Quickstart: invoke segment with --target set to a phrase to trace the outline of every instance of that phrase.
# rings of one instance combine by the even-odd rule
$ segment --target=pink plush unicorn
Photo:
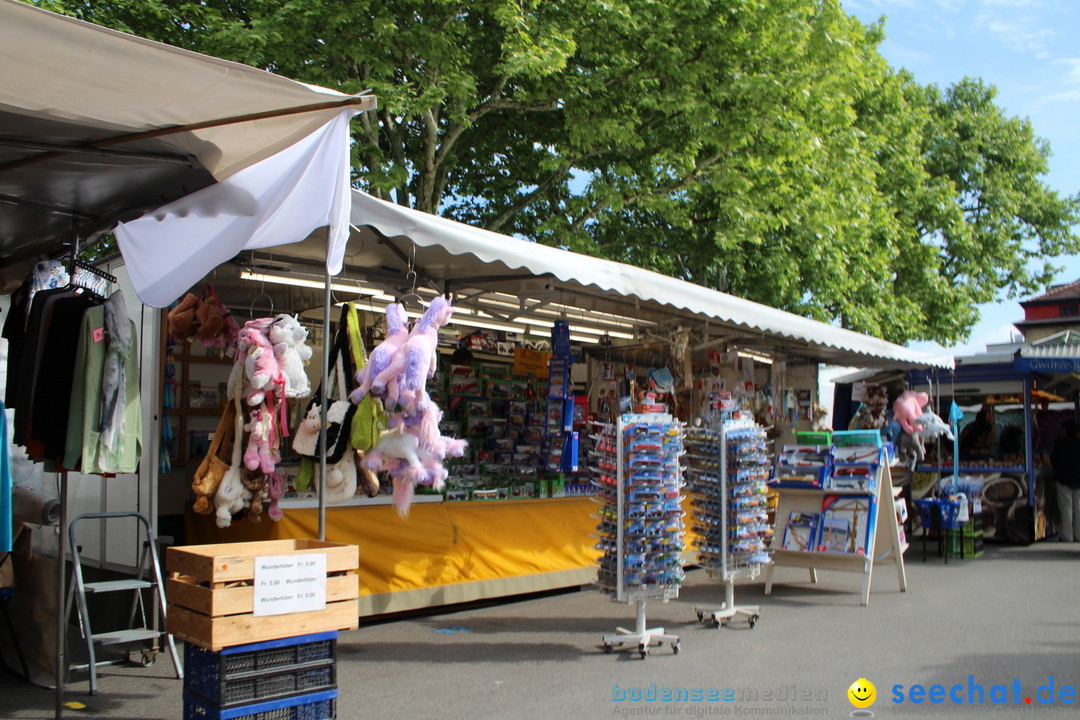
[[[404,307],[400,304],[395,303],[387,306],[386,310],[387,324],[387,333],[384,339],[370,354],[367,365],[356,372],[356,379],[361,385],[350,394],[350,400],[357,405],[373,388],[374,382],[379,381],[378,391],[373,393],[377,397],[383,397],[391,383],[396,391],[398,369],[388,374],[386,370],[400,353],[409,336],[407,316]]]

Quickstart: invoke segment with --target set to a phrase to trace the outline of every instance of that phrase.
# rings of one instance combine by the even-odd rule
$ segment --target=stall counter
[[[392,505],[326,509],[326,540],[360,546],[360,617],[589,584],[595,580],[599,552],[595,548],[595,504],[589,496],[551,499],[426,503],[414,504],[407,519],[399,517]],[[314,508],[287,509],[282,520],[253,523],[241,518],[228,528],[217,528],[212,515],[198,515],[189,510],[186,519],[186,539],[193,544],[318,537],[318,510]]]

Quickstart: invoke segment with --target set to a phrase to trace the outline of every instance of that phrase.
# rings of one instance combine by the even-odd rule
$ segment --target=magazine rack
[[[782,483],[773,486],[779,496],[772,547],[773,563],[767,568],[765,594],[771,595],[775,568],[785,566],[809,569],[811,582],[817,582],[817,569],[832,570],[864,574],[860,604],[868,605],[874,563],[895,565],[901,592],[906,591],[906,578],[903,555],[908,543],[902,538],[895,505],[896,494],[892,485],[887,449],[868,443],[865,432],[834,433],[834,462],[820,486],[786,486]],[[846,536],[836,531],[845,529],[844,520],[848,521]],[[860,506],[865,503],[869,505],[860,516]],[[854,528],[861,528],[862,536],[858,538]],[[868,455],[877,462],[864,463]],[[848,513],[846,517],[840,515],[841,508]]]
[[[752,629],[761,615],[759,606],[737,606],[734,601],[734,589],[737,579],[754,580],[769,561],[765,543],[771,530],[768,524],[766,485],[769,475],[769,460],[764,429],[749,419],[726,419],[716,428],[692,428],[687,431],[687,475],[694,499],[696,531],[699,536],[699,561],[711,576],[718,577],[725,582],[725,600],[719,608],[695,607],[698,619],[718,628],[736,618],[745,618]]]
[[[646,622],[646,600],[657,599],[665,602],[677,596],[682,579],[683,520],[679,458],[682,453],[682,432],[669,414],[622,414],[614,428],[609,425],[603,427],[598,435],[591,465],[600,504],[599,548],[603,550],[597,584],[618,602],[633,602],[636,606],[636,624],[634,630],[618,627],[615,635],[603,636],[604,651],[612,652],[616,646],[635,646],[642,659],[647,658],[649,647],[669,643],[674,653],[679,653],[679,637],[665,632],[664,628],[648,628]]]

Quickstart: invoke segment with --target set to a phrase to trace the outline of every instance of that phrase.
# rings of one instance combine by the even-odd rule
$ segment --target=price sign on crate
[[[325,610],[327,577],[325,553],[277,556],[263,556],[255,558],[254,586],[254,616],[276,615],[309,611]]]

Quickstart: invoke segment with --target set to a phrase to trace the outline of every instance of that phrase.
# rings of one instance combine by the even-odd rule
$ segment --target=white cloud
[[[1007,47],[1017,52],[1024,53],[1033,53],[1039,56],[1044,56],[1047,51],[1047,41],[1055,35],[1055,31],[1049,28],[1035,27],[1033,21],[1028,18],[1015,18],[1007,20],[983,15],[978,18],[978,24],[983,27],[992,35],[996,37]]]

